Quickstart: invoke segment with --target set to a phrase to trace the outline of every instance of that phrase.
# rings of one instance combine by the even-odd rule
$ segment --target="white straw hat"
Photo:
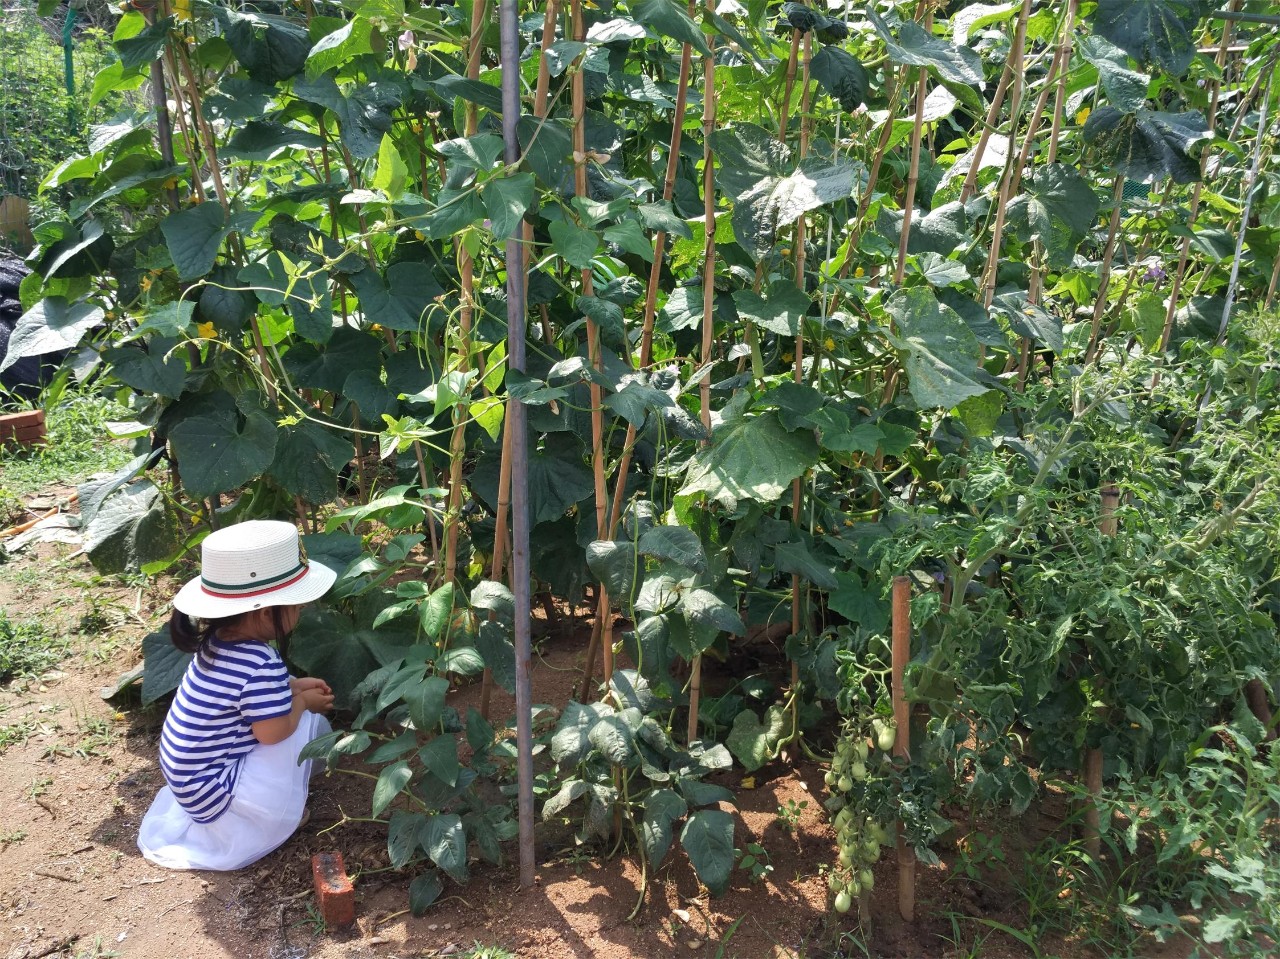
[[[254,520],[240,523],[212,532],[202,543],[202,567],[200,576],[185,584],[174,599],[173,606],[189,616],[206,620],[236,615],[265,607],[305,604],[322,596],[336,580],[335,571],[318,562],[308,560],[295,527],[287,522]]]

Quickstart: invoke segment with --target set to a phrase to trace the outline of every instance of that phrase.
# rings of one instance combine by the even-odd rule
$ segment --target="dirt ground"
[[[0,689],[0,959],[231,957],[235,959],[405,959],[465,952],[476,944],[499,945],[522,957],[643,957],[682,954],[712,957],[961,956],[1015,957],[1028,954],[1014,939],[992,931],[989,921],[1021,927],[1017,896],[954,874],[952,865],[918,866],[916,920],[905,924],[897,914],[897,865],[888,857],[876,866],[870,928],[831,913],[824,871],[836,858],[834,837],[821,806],[823,769],[818,764],[775,762],[744,783],[740,769],[723,781],[737,790],[737,842],[762,844],[774,869],[761,881],[737,869],[727,894],[711,899],[679,851],[649,884],[646,905],[633,922],[626,919],[636,902],[640,873],[635,855],[578,850],[564,830],[539,823],[537,883],[520,891],[516,864],[474,866],[468,884],[448,886],[442,900],[420,919],[406,912],[409,875],[387,870],[384,833],[375,824],[344,822],[344,815],[368,816],[372,781],[339,773],[313,780],[310,821],[289,842],[257,865],[236,873],[172,873],[143,861],[134,844],[138,825],[161,781],[155,755],[165,704],[143,709],[135,697],[105,702],[98,691],[141,662],[140,639],[163,619],[174,583],[101,579],[72,547],[43,543],[0,566],[0,605],[14,621],[38,617],[52,634],[70,636],[72,653],[56,670]],[[586,632],[544,626],[533,675],[535,702],[564,706],[580,676]],[[316,912],[310,869],[313,852],[341,850],[357,887],[357,925],[349,931],[325,932]],[[1005,824],[1009,836],[1035,834],[1046,825],[1032,818]],[[1070,956],[1099,954],[1066,941],[1047,954]],[[462,708],[477,695],[470,686],[450,694]],[[493,706],[498,717],[514,705],[499,691]],[[779,813],[782,807],[800,809],[793,829]],[[1175,955],[1153,945],[1150,955]]]

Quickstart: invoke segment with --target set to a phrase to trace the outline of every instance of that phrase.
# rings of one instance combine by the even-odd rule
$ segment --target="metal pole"
[[[508,399],[505,428],[511,435],[511,523],[512,535],[511,580],[515,610],[516,706],[518,760],[518,810],[521,889],[531,888],[535,882],[532,736],[531,651],[531,606],[529,568],[528,465],[526,410],[521,400]],[[517,0],[500,0],[500,47],[502,70],[502,122],[505,161],[509,168],[519,161],[521,152],[516,128],[520,117],[520,78]],[[508,370],[523,371],[525,367],[526,281],[521,244],[523,225],[517,221],[506,241],[508,320]]]
[[[74,6],[69,6],[62,30],[62,44],[64,52],[64,79],[68,102],[67,110],[68,114],[69,133],[74,136],[77,132],[78,124],[75,102],[76,95],[73,52],[73,30],[77,15],[77,11]]]

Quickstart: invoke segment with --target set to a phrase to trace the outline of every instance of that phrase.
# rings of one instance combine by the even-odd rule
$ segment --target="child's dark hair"
[[[182,652],[196,654],[219,629],[231,625],[244,614],[208,619],[195,619],[174,608],[169,623],[169,633],[173,645]],[[279,607],[271,607],[272,619],[276,640],[282,655],[287,656],[288,637],[283,628],[283,622]]]
[[[221,628],[233,622],[237,616],[197,620],[174,608],[169,623],[169,633],[173,645],[182,652],[194,654]]]

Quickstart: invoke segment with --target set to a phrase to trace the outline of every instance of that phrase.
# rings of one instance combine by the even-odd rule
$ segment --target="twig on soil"
[[[374,927],[377,927],[409,912],[409,910],[405,909],[390,914],[380,919],[376,920],[373,924]]]
[[[38,796],[33,797],[34,802],[50,814],[53,819],[57,820],[57,813],[53,807],[45,800]]]
[[[189,898],[173,904],[158,914],[158,916],[163,916],[182,906],[191,904],[195,901]]]
[[[68,949],[81,938],[80,934],[74,934],[59,941],[37,953],[30,954],[26,959],[40,959]]]

